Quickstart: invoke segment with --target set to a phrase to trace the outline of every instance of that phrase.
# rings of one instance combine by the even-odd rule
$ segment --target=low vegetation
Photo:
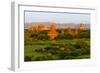
[[[72,59],[85,59],[90,58],[90,31],[89,29],[85,30],[82,30],[80,33],[80,30],[72,29],[71,28],[67,29],[58,29],[56,30],[55,28],[51,27],[51,30],[37,31],[28,31],[26,28],[24,31],[24,43],[25,41],[24,46],[25,44],[24,49],[24,60],[27,61],[37,61],[52,60],[57,60]],[[56,35],[52,34],[54,35],[49,34],[52,33],[52,30]],[[68,33],[69,32],[71,33]]]

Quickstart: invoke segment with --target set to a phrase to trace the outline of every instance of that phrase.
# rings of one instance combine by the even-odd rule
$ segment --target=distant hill
[[[62,25],[64,27],[62,28],[67,28],[68,26],[69,25],[70,25],[74,28],[78,28],[79,26],[79,24],[69,23],[60,23],[48,22],[37,22],[33,23],[26,23],[24,24],[24,28],[27,29],[34,25],[43,25],[50,26],[52,24],[56,24],[57,29],[61,28]],[[90,29],[90,24],[85,24],[85,29]]]

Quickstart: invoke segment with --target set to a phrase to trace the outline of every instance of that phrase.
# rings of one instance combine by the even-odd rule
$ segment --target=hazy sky
[[[90,24],[90,15],[88,14],[82,14],[68,13],[57,13],[43,12],[34,12],[30,11],[32,12],[28,11],[26,12],[25,13],[25,23],[39,22],[50,22],[63,23],[71,23],[80,24],[78,23]]]

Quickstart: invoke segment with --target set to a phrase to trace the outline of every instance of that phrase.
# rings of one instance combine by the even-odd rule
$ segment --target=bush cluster
[[[26,61],[30,60],[31,61],[32,60],[37,61],[44,60],[48,60],[61,59],[59,60],[64,59],[76,59],[80,58],[78,59],[82,58],[78,56],[87,55],[91,54],[90,53],[90,47],[87,42],[84,41],[84,39],[77,39],[75,43],[76,44],[61,44],[57,45],[59,44],[53,45],[48,45],[47,47],[43,48],[37,48],[32,51],[39,53],[41,53],[43,54],[32,59],[32,57],[27,57],[26,55],[25,60]]]

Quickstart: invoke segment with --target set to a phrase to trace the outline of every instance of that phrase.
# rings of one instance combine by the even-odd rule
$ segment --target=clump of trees
[[[52,24],[50,27],[50,29],[48,33],[48,35],[50,38],[51,39],[55,39],[57,37],[58,33],[57,33],[55,24]]]
[[[63,25],[64,24],[62,24],[60,29],[57,29],[56,25],[54,22],[51,26],[50,24],[50,29],[48,30],[38,31],[34,31],[33,32],[33,28],[31,29],[32,31],[28,30],[25,30],[25,35],[24,33],[25,37],[24,36],[25,40],[25,44],[32,44],[31,41],[40,40],[51,40],[66,39],[72,39],[77,38],[75,39],[82,38],[90,38],[90,30],[86,29],[88,30],[85,30],[85,25],[81,23],[77,29],[72,27],[71,25],[67,25],[69,26],[65,29]]]

